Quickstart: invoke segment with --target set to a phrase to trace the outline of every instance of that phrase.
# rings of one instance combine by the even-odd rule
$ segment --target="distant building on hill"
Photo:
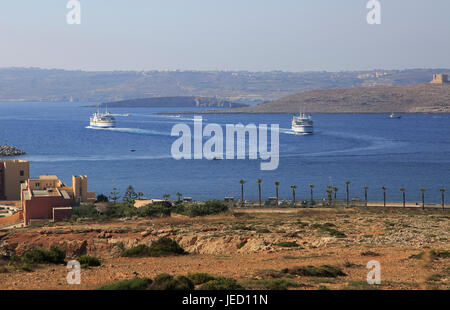
[[[429,83],[434,84],[444,84],[449,83],[448,79],[448,75],[446,74],[434,74],[433,76],[433,80]]]

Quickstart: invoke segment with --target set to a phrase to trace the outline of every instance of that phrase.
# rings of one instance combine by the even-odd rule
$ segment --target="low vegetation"
[[[144,290],[148,288],[153,282],[151,279],[147,278],[133,278],[135,279],[124,280],[103,286],[97,289],[101,290]]]
[[[347,276],[339,267],[328,265],[323,265],[318,267],[314,266],[299,266],[291,268],[287,268],[282,270],[283,273],[299,276],[322,277],[326,277],[335,278],[339,276]]]
[[[155,241],[149,246],[142,244],[136,246],[128,249],[124,250],[121,255],[123,257],[156,257],[176,255],[183,255],[187,254],[183,248],[174,240],[166,237],[162,237]]]
[[[208,282],[204,284],[199,288],[202,290],[242,290],[245,288],[239,284],[236,279],[230,278],[220,277]]]
[[[346,234],[332,227],[335,227],[335,225],[331,223],[326,223],[324,224],[315,224],[311,225],[312,228],[319,229],[320,232],[327,233],[331,235],[332,236],[339,238],[346,238]]]
[[[85,255],[84,255],[77,257],[77,260],[80,264],[82,268],[94,267],[101,266],[101,261],[97,257]]]
[[[39,264],[65,264],[66,253],[65,250],[59,248],[55,245],[51,245],[49,250],[43,249],[36,249],[27,251],[23,253],[20,257],[15,255],[10,258],[9,264],[28,272],[32,271],[35,266]]]
[[[228,211],[228,206],[222,202],[217,200],[207,201],[201,205],[188,205],[178,204],[175,209],[176,213],[184,215],[191,217],[196,217],[217,214],[222,213]]]
[[[366,252],[362,252],[361,255],[362,256],[379,256],[382,254],[376,253],[378,252],[368,251],[364,251]]]
[[[245,283],[246,287],[250,289],[255,289],[276,290],[287,290],[292,287],[298,287],[301,285],[293,281],[284,279],[274,279],[272,280],[256,280]]]
[[[298,247],[301,245],[298,245],[296,241],[287,242],[285,241],[283,242],[274,243],[274,245],[282,247]]]
[[[175,277],[169,274],[159,274],[154,280],[153,284],[148,289],[157,290],[194,290],[194,284],[188,277],[179,275]]]
[[[186,276],[195,284],[193,285],[198,285],[203,284],[216,279],[216,277],[207,273],[190,273]]]

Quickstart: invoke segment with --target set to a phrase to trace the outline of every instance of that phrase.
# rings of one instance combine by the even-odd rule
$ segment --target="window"
[[[20,176],[24,176],[24,170],[20,170]]]

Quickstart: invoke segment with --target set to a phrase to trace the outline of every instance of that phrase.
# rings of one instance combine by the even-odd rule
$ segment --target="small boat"
[[[393,119],[399,119],[402,117],[400,115],[396,115],[392,112],[390,115],[390,118]]]
[[[301,113],[299,116],[294,116],[292,120],[292,123],[291,128],[293,132],[304,134],[313,134],[313,122],[312,118],[310,114]]]

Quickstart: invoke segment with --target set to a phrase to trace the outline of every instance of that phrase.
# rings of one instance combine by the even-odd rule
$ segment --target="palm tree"
[[[244,185],[246,182],[245,180],[241,179],[239,182],[239,183],[241,186],[241,201],[243,204],[244,200]]]
[[[349,181],[345,181],[346,187],[346,204],[348,208],[349,205],[349,185],[351,182]]]
[[[181,196],[182,198],[183,194],[179,192],[176,193],[176,194],[178,198],[178,202],[182,201],[181,200]]]
[[[296,185],[291,185],[290,188],[291,186],[293,197],[293,204],[295,207],[296,200],[295,191],[297,187]]]
[[[368,205],[368,196],[367,192],[369,187],[366,185],[364,185],[364,191],[365,203],[365,207],[369,206]]]
[[[420,190],[422,194],[422,208],[424,211],[425,207],[425,193],[426,189],[425,188],[421,188]]]
[[[400,188],[400,190],[402,193],[403,203],[403,207],[407,206],[406,205],[406,195],[405,191],[406,193],[406,188]]]
[[[310,189],[310,196],[311,202],[312,204],[314,200],[313,197],[313,190],[315,186],[314,184],[311,184],[309,185]]]
[[[442,206],[443,211],[445,211],[445,194],[446,190],[445,188],[441,188],[440,191],[441,192]]]
[[[326,192],[327,192],[328,200],[330,204],[331,202],[332,196],[332,192],[333,192],[331,188],[328,188]]]
[[[383,195],[384,207],[386,207],[386,191],[387,189],[384,185],[381,189],[383,190]]]
[[[166,193],[164,194],[163,195],[164,200],[166,200],[166,201],[170,198],[170,194]]]
[[[261,192],[261,185],[262,181],[261,179],[257,179],[256,182],[258,185],[259,201],[259,206],[262,207]]]
[[[137,199],[140,200],[141,200],[144,195],[142,192],[138,192],[137,195]]]
[[[333,187],[334,193],[334,199],[336,202],[337,198],[338,187]]]
[[[279,197],[279,193],[278,188],[280,184],[280,183],[279,181],[275,181],[274,183],[276,188],[276,193],[277,207],[278,205]]]

